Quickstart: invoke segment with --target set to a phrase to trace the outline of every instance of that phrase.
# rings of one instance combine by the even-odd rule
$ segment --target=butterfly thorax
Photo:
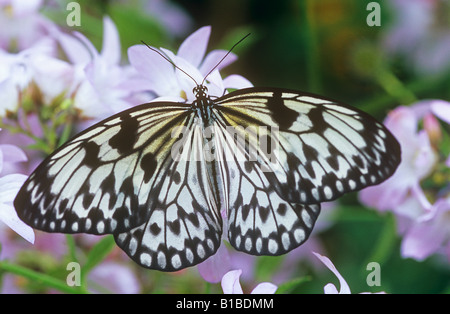
[[[196,100],[192,103],[192,107],[196,113],[198,118],[201,119],[204,125],[205,126],[209,125],[211,118],[211,111],[213,102],[210,97],[207,93],[207,87],[203,85],[197,85],[193,90],[194,95],[195,93]]]

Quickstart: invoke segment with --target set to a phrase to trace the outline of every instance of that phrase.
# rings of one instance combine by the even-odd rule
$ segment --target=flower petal
[[[110,18],[106,16],[103,20],[103,28],[104,26],[103,35],[103,39],[101,55],[106,62],[111,65],[118,65],[120,61],[121,55],[121,48],[119,34],[117,29],[114,23]]]
[[[198,68],[205,55],[211,31],[211,26],[206,26],[201,28],[189,36],[180,46],[178,51],[177,56],[182,58],[191,63],[194,67]]]
[[[251,87],[253,87],[253,84],[248,80],[241,75],[237,75],[233,74],[235,75],[230,75],[223,80],[224,88],[241,89]]]
[[[228,272],[224,275],[222,279],[221,284],[224,294],[243,294],[243,291],[239,282],[240,275],[242,274],[242,270],[238,269],[240,270],[233,270]]]
[[[334,284],[330,283],[328,283],[328,284],[324,286],[324,293],[327,294],[339,294],[339,292]]]
[[[450,236],[450,230],[448,226],[450,222],[450,198],[442,198],[437,200],[431,208],[423,214],[415,219],[413,224],[406,233],[403,239],[401,248],[402,256],[406,257],[410,257],[420,261],[444,248],[447,240]]]
[[[14,111],[18,108],[19,94],[18,89],[11,79],[7,79],[0,83],[0,117],[4,117],[7,111]]]
[[[322,263],[334,273],[339,280],[340,284],[340,289],[339,294],[350,294],[351,292],[349,287],[345,280],[338,271],[333,264],[330,259],[317,253],[313,252],[312,252]],[[325,293],[330,293],[336,291],[337,293],[337,290],[335,286],[331,284],[328,284],[324,287]]]
[[[440,119],[444,121],[449,124],[450,124],[450,102],[440,100],[436,100],[431,103],[431,109],[434,114]]]
[[[10,174],[4,176],[0,178],[0,203],[12,203],[18,192],[21,187],[27,178],[27,175],[17,174]]]
[[[79,40],[75,37],[58,31],[55,36],[60,44],[69,61],[73,64],[86,64],[91,61],[92,57],[89,51],[85,45]]]
[[[264,282],[259,284],[252,290],[251,294],[274,294],[278,288],[277,286],[271,283],[267,282]]]
[[[149,49],[143,45],[138,45],[128,48],[128,57],[131,64],[142,78],[148,80],[148,90],[152,90],[160,96],[170,96],[178,94],[180,90],[177,86],[177,80],[172,65],[157,53]]]
[[[205,75],[215,67],[222,59],[228,52],[229,51],[223,50],[214,50],[207,54],[207,55],[199,68],[200,72],[204,75]],[[231,53],[220,63],[221,64],[217,67],[218,71],[225,67],[234,62],[237,60],[237,56],[235,54]]]
[[[67,90],[74,80],[75,70],[73,66],[66,62],[55,58],[48,57],[43,55],[40,55],[33,58],[32,63],[34,74],[34,80],[43,96],[46,103],[50,103],[55,97],[60,95]]]
[[[8,1],[12,7],[12,11],[18,16],[20,16],[28,14],[32,14],[37,11],[42,4],[43,0],[29,0],[27,1]]]
[[[0,206],[0,221],[3,221],[7,225],[14,231],[21,236],[30,243],[34,244],[35,239],[35,235],[33,229],[24,223],[19,219],[13,206],[6,205],[5,203]]]
[[[90,60],[95,59],[99,57],[99,54],[97,50],[91,41],[83,34],[79,32],[73,32],[73,35],[81,41],[81,42],[86,48],[90,55]]]
[[[423,260],[438,250],[444,242],[445,238],[445,233],[440,231],[436,228],[434,228],[433,224],[420,223],[410,228],[406,235],[404,236],[401,247],[401,253],[403,257],[409,257],[419,261]]]
[[[139,281],[134,272],[130,268],[120,264],[110,261],[106,261],[95,267],[89,275],[89,280],[95,283],[100,287],[109,289],[112,293],[125,294],[134,294],[139,293],[140,289]],[[98,292],[102,293],[101,288]],[[95,287],[97,285],[91,285]],[[95,289],[90,289],[95,291]]]
[[[230,257],[227,249],[225,245],[221,245],[215,254],[203,262],[198,265],[198,270],[203,279],[204,279],[208,282],[213,283],[219,283],[226,273],[231,268],[230,263]]]

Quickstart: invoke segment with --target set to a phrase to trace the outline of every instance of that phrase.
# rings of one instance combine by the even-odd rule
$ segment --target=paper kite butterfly
[[[309,237],[320,211],[320,203],[333,200],[349,192],[382,182],[393,174],[400,162],[401,153],[399,143],[383,125],[367,114],[349,106],[317,95],[279,88],[250,88],[234,91],[218,98],[209,97],[203,81],[194,88],[195,100],[191,103],[153,102],[140,105],[114,115],[90,127],[70,140],[43,161],[25,182],[14,202],[19,218],[32,227],[49,232],[102,234],[113,234],[117,245],[142,267],[166,271],[174,271],[200,263],[216,252],[220,245],[225,222],[228,241],[237,250],[256,255],[278,255],[286,253],[302,244]]]

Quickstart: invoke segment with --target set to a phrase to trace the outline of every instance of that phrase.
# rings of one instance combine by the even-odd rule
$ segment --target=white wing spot
[[[105,225],[103,221],[101,221],[97,223],[97,228],[96,226],[98,233],[103,233],[105,228]]]
[[[186,259],[191,263],[193,262],[194,258],[193,251],[192,253],[191,249],[187,248],[185,253],[186,255]]]
[[[323,190],[323,191],[325,195],[326,199],[331,199],[333,195],[333,191],[332,190],[329,186],[325,186]]]
[[[286,231],[284,234],[283,232],[281,239],[282,239],[282,243],[285,250],[287,250],[290,246],[291,245],[289,235]]]
[[[313,224],[312,219],[311,221],[311,217],[306,210],[303,210],[301,214],[302,218],[303,221],[308,228],[311,228]]]
[[[294,231],[294,237],[297,243],[299,244],[304,241],[306,234],[305,236],[305,232],[304,230],[299,228]]]
[[[176,254],[172,257],[171,262],[171,263],[174,269],[177,269],[181,267],[182,265],[180,257],[178,254]]]
[[[271,254],[275,254],[278,250],[278,243],[273,239],[269,239],[268,244],[268,249]]]
[[[151,255],[150,255],[147,253],[142,253],[140,256],[140,263],[145,266],[150,267],[152,262],[152,260]]]
[[[257,241],[256,239],[256,249],[258,253],[260,253],[262,249],[262,241],[261,237],[258,237]]]
[[[348,184],[350,188],[351,189],[355,189],[356,187],[356,182],[354,180],[350,179],[348,182]]]
[[[245,239],[245,248],[248,252],[249,251],[252,249],[252,241],[250,237],[249,237]]]
[[[205,255],[206,254],[204,249],[203,245],[199,244],[197,248],[197,255],[201,258],[203,258]]]
[[[166,256],[163,252],[159,252],[157,258],[158,265],[163,269],[166,268],[167,261],[166,260]]]
[[[138,245],[138,240],[137,242],[136,238],[132,237],[129,243],[129,253],[133,256],[135,255]]]

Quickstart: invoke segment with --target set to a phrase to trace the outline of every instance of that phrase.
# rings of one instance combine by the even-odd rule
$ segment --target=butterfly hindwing
[[[271,186],[267,176],[263,173],[257,163],[250,162],[251,165],[239,163],[228,163],[229,172],[239,172],[243,174],[230,180],[232,189],[238,188],[239,193],[231,193],[228,211],[228,237],[230,244],[238,250],[255,255],[280,255],[288,252],[302,244],[307,240],[313,229],[316,220],[320,212],[320,204],[297,204],[288,202],[282,198]]]
[[[200,129],[191,125],[181,140],[183,151],[179,154],[175,152],[171,161],[167,166],[168,171],[163,181],[159,195],[155,196],[158,200],[158,206],[150,212],[149,216],[144,224],[130,231],[115,235],[116,242],[132,259],[143,267],[167,271],[173,271],[197,264],[201,262],[216,252],[220,245],[222,232],[222,219],[219,213],[219,205],[213,190],[218,188],[209,181],[207,163],[202,161],[202,145],[203,141]]]
[[[217,145],[221,145],[219,160],[221,176],[223,180],[225,205],[227,210],[227,219],[228,239],[231,245],[238,250],[255,255],[281,255],[297,247],[307,240],[313,228],[320,211],[320,204],[299,204],[291,203],[283,199],[273,187],[267,174],[264,170],[263,158],[258,158],[257,153],[256,141],[254,132],[246,132],[242,129],[237,130],[222,127],[216,129]],[[219,125],[224,125],[225,121],[218,117],[217,121]],[[237,140],[239,137],[242,141]]]

